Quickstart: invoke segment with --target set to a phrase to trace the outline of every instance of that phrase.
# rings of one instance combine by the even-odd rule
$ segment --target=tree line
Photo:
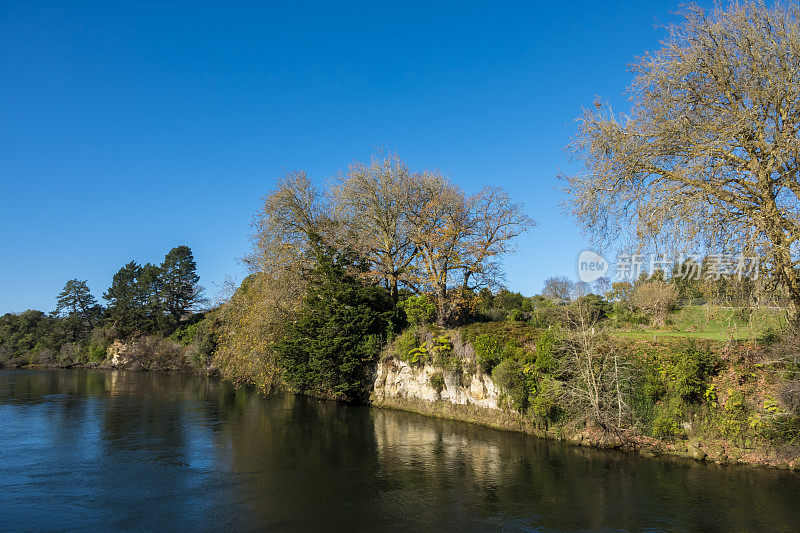
[[[148,335],[169,336],[194,318],[199,306],[205,303],[196,270],[197,266],[190,248],[184,245],[175,247],[168,252],[160,265],[143,264],[131,261],[114,274],[111,285],[102,295],[107,304],[103,306],[95,299],[86,280],[70,279],[56,298],[57,304],[55,310],[48,314],[41,311],[30,310],[19,314],[7,314],[0,317],[0,362],[23,358],[29,362],[70,364],[80,362],[105,360],[107,348],[113,340],[128,340]]]

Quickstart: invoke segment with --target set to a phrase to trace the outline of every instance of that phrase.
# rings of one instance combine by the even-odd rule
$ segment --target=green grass
[[[752,314],[750,320],[746,321],[737,316],[737,309],[708,305],[701,306],[686,306],[672,313],[668,325],[662,329],[646,328],[631,330],[617,330],[613,334],[624,337],[644,340],[662,337],[675,337],[705,339],[723,341],[730,339],[741,340],[754,339],[767,328],[771,327],[780,328],[785,322],[783,309],[762,309]]]

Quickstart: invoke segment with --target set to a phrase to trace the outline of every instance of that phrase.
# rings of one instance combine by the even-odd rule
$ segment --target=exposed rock
[[[701,449],[697,446],[691,443],[687,443],[686,446],[687,449],[685,457],[697,460],[703,460],[707,457],[707,453]]]
[[[569,443],[574,444],[572,445],[580,446],[584,438],[584,434],[576,434],[566,439]]]
[[[443,371],[445,386],[440,395],[431,385],[430,376],[435,373],[442,372],[441,368],[430,365],[414,366],[394,358],[379,363],[374,384],[374,394],[378,399],[395,398],[410,398],[434,402],[439,400],[459,405],[474,405],[481,408],[498,409],[499,391],[489,376],[479,371],[469,377]]]
[[[614,449],[622,447],[626,442],[624,438],[620,435],[615,433],[605,433],[598,437],[598,447],[605,448],[612,448]]]
[[[120,366],[124,366],[130,362],[127,353],[130,347],[129,345],[125,344],[118,340],[113,342],[107,350],[107,354],[110,358],[110,366],[115,368]]]

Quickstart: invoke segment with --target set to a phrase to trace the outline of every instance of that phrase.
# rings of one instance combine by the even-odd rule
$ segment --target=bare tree
[[[580,299],[575,302],[576,312],[568,314],[568,329],[564,334],[560,378],[563,383],[561,388],[567,402],[574,412],[584,416],[587,422],[597,424],[606,430],[618,430],[622,428],[623,420],[630,411],[626,402],[623,391],[627,389],[626,370],[625,365],[619,359],[613,345],[597,327],[584,303]]]
[[[535,226],[535,222],[522,211],[522,206],[511,201],[507,193],[500,187],[487,187],[469,200],[472,211],[471,231],[462,246],[463,278],[462,288],[466,290],[497,286],[501,276],[501,269],[498,263],[502,257],[515,250],[514,239]]]
[[[454,276],[463,266],[463,248],[466,241],[473,231],[473,223],[472,212],[473,200],[463,193],[461,189],[447,180],[440,174],[433,172],[425,172],[417,175],[416,193],[418,200],[412,207],[410,217],[413,228],[414,241],[419,251],[416,270],[421,290],[433,294],[437,302],[438,320],[442,323],[448,319],[450,313],[449,304],[449,290],[452,285]]]
[[[395,303],[398,297],[398,285],[404,282],[418,252],[409,218],[412,203],[416,200],[414,178],[405,163],[394,153],[382,157],[374,155],[368,164],[353,163],[346,174],[340,176],[338,185],[330,193],[341,241],[345,242],[370,263],[370,273],[385,282]]]
[[[274,190],[263,198],[263,206],[253,222],[255,231],[251,238],[253,242],[253,248],[246,261],[253,271],[268,272],[288,270],[296,273],[300,272],[308,257],[309,246],[313,235],[325,236],[331,233],[331,217],[323,195],[311,182],[305,173],[301,171],[288,172],[278,182]]]
[[[512,203],[504,190],[494,187],[486,188],[476,194],[468,195],[440,174],[433,172],[415,174],[416,182],[415,198],[410,215],[415,243],[419,252],[416,263],[416,270],[422,289],[436,296],[440,322],[446,321],[449,315],[449,306],[469,290],[498,286],[502,276],[499,260],[513,249],[513,239],[532,227],[535,223],[523,213],[520,205]]]
[[[548,299],[563,302],[569,302],[574,294],[575,288],[575,283],[563,276],[548,277],[544,282],[544,286],[541,294]]]
[[[800,276],[798,251],[800,232],[800,157],[800,12],[796,4],[779,4],[769,9],[761,2],[732,3],[727,10],[719,8],[709,15],[699,7],[688,8],[683,26],[673,27],[663,48],[638,60],[632,69],[635,75],[629,94],[633,105],[629,115],[616,117],[610,109],[598,102],[580,118],[580,132],[572,147],[576,156],[585,164],[586,172],[564,178],[568,197],[566,207],[588,232],[600,240],[609,240],[626,233],[642,244],[677,247],[706,246],[734,252],[763,254],[762,268],[787,289],[796,310],[800,305]]]
[[[655,325],[660,326],[665,326],[669,312],[674,308],[678,301],[679,297],[679,293],[677,288],[674,284],[665,282],[660,280],[655,280],[637,283],[631,295],[630,299],[633,304],[650,317]]]

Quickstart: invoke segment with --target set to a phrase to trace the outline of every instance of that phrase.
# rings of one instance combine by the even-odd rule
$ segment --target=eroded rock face
[[[110,359],[109,363],[111,367],[115,368],[129,364],[129,358],[126,353],[130,347],[117,339],[107,350],[107,353]]]
[[[393,398],[410,398],[433,402],[440,400],[460,405],[474,405],[485,408],[498,409],[499,391],[490,377],[479,370],[475,374],[458,373],[446,371],[432,365],[412,366],[396,358],[392,358],[379,363],[374,388],[374,393],[378,399]],[[444,378],[444,386],[440,395],[431,384],[431,376],[441,372]]]

